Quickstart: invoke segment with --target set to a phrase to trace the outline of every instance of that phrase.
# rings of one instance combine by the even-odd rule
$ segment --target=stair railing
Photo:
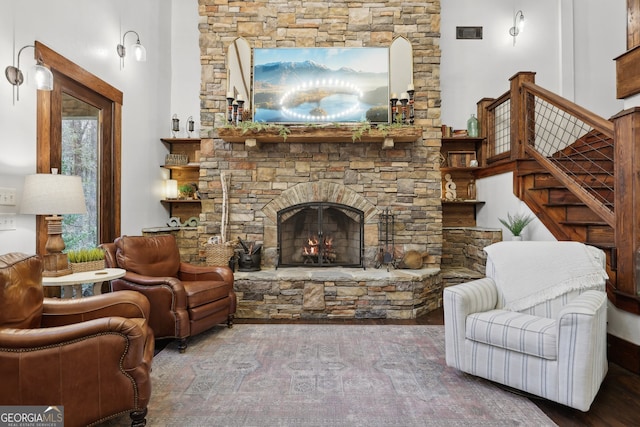
[[[614,205],[610,195],[614,194],[613,148],[614,124],[607,120],[535,84],[532,73],[519,73],[511,79],[511,90],[492,102],[485,100],[478,104],[484,110],[478,114],[484,119],[487,140],[486,153],[487,165],[500,161],[534,158],[560,182],[611,226],[615,225]]]
[[[605,195],[614,195],[614,149],[613,144],[614,124],[577,105],[530,82],[524,82],[523,87],[525,94],[530,95],[527,108],[531,113],[526,115],[525,130],[527,144],[524,150],[546,168],[549,172],[609,225],[615,228],[614,201]]]
[[[478,116],[481,122],[485,119],[486,125],[481,127],[482,135],[487,139],[485,156],[487,165],[502,161],[510,158],[511,142],[511,128],[510,124],[511,112],[511,92],[507,91],[495,100],[485,99],[480,101]]]

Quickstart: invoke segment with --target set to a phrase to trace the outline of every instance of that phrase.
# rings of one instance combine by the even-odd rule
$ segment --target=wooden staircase
[[[578,241],[603,249],[607,256],[607,268],[611,282],[615,283],[616,264],[615,229],[601,218],[599,214],[584,203],[534,158],[518,160],[516,165],[515,184],[516,192],[558,240]],[[613,139],[605,137],[597,132],[590,132],[562,151],[549,157],[557,167],[570,175],[609,210],[613,211],[614,195],[613,168]]]

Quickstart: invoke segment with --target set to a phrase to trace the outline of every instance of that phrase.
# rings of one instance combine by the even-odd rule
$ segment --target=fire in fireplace
[[[306,245],[302,249],[304,264],[312,264],[325,263],[329,264],[336,261],[337,256],[333,247],[333,237],[323,237],[321,240],[316,237],[310,237]]]
[[[327,267],[331,266],[362,267],[364,251],[364,212],[346,205],[326,202],[313,202],[295,205],[281,210],[277,213],[278,257],[278,266]]]

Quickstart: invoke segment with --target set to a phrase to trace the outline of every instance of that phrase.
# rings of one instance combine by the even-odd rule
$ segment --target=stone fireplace
[[[439,2],[422,2],[403,7],[403,2],[375,1],[364,3],[337,1],[324,5],[268,0],[259,3],[200,0],[202,82],[200,192],[202,199],[201,223],[198,229],[198,243],[201,248],[210,236],[219,235],[222,215],[222,171],[229,183],[228,239],[262,243],[262,272],[236,274],[240,317],[411,317],[439,305],[438,276],[442,251],[441,183],[438,169],[440,140],[439,85]],[[405,36],[413,47],[413,82],[415,86],[415,121],[412,131],[398,130],[390,145],[388,136],[355,138],[347,128],[347,136],[337,137],[345,129],[301,129],[305,136],[296,137],[295,131],[285,139],[271,139],[229,138],[222,133],[226,107],[226,56],[228,45],[240,36],[252,47],[389,46],[396,36]],[[419,271],[375,269],[380,246],[380,216],[386,212],[394,214],[394,250],[399,256],[409,250],[428,251],[434,261]],[[332,238],[332,252],[328,255],[304,257],[304,248],[311,238],[326,248],[326,238]]]

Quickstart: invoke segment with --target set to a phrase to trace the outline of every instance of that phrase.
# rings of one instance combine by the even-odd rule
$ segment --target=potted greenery
[[[535,217],[519,213],[512,216],[508,212],[507,216],[507,220],[499,217],[499,221],[511,232],[513,236],[513,240],[522,240],[521,234],[525,227],[535,219]]]
[[[195,187],[191,184],[184,184],[179,186],[179,192],[182,198],[186,199],[190,199],[194,198],[194,195],[196,191]]]
[[[103,249],[99,248],[85,248],[81,249],[67,251],[67,255],[73,273],[88,271],[102,270],[106,265],[104,261],[105,255]]]

